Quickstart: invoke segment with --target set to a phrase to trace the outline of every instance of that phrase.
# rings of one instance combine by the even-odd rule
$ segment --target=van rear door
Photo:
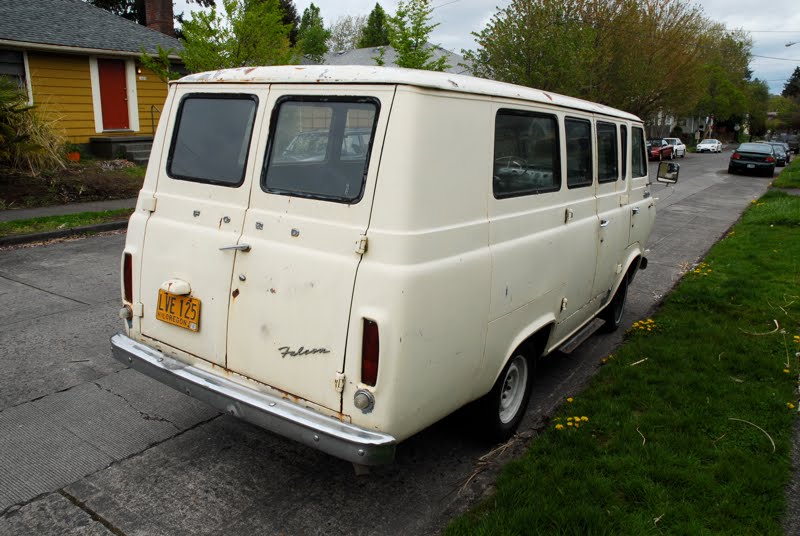
[[[221,366],[225,366],[228,306],[235,251],[223,249],[238,244],[248,202],[256,144],[251,144],[251,138],[255,139],[260,121],[259,102],[267,101],[268,89],[251,86],[207,85],[200,88],[177,84],[171,96],[177,112],[166,133],[156,192],[156,209],[148,219],[142,253],[140,298],[143,305],[142,334]]]
[[[354,282],[366,239],[380,154],[394,92],[394,86],[356,86],[342,87],[319,85],[272,85],[267,108],[271,114],[268,139],[256,157],[264,166],[253,182],[240,245],[249,247],[236,253],[228,330],[228,369],[300,398],[339,412],[341,407],[342,372]]]

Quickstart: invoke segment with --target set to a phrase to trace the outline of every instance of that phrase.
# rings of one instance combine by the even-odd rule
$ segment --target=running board
[[[557,349],[562,353],[569,354],[573,351],[605,324],[605,321],[598,318],[595,318],[578,331],[574,336],[569,339]]]

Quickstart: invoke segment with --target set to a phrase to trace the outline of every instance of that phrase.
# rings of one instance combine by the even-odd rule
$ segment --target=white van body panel
[[[631,137],[642,122],[634,116],[600,105],[536,90],[456,75],[371,67],[292,67],[236,69],[193,75],[171,84],[137,210],[131,219],[125,251],[133,257],[133,315],[125,324],[126,341],[115,341],[115,356],[175,388],[200,381],[204,399],[224,410],[346,459],[386,461],[384,448],[410,436],[491,390],[508,359],[533,336],[541,350],[551,352],[600,313],[628,273],[636,270],[656,216],[646,177],[631,178]],[[379,103],[360,197],[334,200],[272,189],[267,183],[277,111],[285,100],[359,99]],[[257,101],[242,183],[225,186],[176,179],[168,174],[171,146],[183,98],[204,94],[247,95]],[[557,127],[560,184],[553,190],[503,197],[495,189],[495,124],[499,113],[546,115]],[[167,282],[178,283],[203,303],[199,330],[192,331],[155,319],[158,289]],[[570,118],[591,125],[592,183],[569,188],[565,121]],[[597,123],[627,129],[626,145],[617,158],[618,179],[599,183]],[[379,374],[373,386],[361,381],[364,321],[376,322],[379,332]],[[210,379],[216,376],[266,396],[234,400]],[[322,428],[301,416],[310,409],[347,425],[345,430]],[[363,411],[355,407],[355,394],[366,391],[374,398],[374,405]],[[158,351],[174,360],[157,371]],[[291,420],[291,431],[271,424],[275,419]],[[271,400],[286,401],[285,408],[272,410]],[[254,411],[267,419],[248,418]]]

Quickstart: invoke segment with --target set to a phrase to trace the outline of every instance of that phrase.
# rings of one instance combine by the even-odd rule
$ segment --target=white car
[[[678,138],[663,138],[669,145],[673,146],[673,156],[683,158],[686,154],[686,147],[684,143]]]
[[[705,152],[712,152],[721,153],[723,149],[722,144],[719,140],[713,139],[706,139],[697,144],[696,150],[698,153]]]

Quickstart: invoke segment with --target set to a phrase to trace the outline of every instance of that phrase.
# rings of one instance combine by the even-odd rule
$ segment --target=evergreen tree
[[[367,22],[357,46],[359,48],[363,48],[385,46],[389,44],[389,40],[386,14],[380,4],[376,3],[375,7],[370,13],[368,17]]]
[[[282,24],[291,26],[291,29],[289,33],[289,39],[292,47],[297,45],[299,18],[293,0],[278,0],[284,14]]]
[[[781,96],[789,98],[793,98],[797,99],[800,98],[800,67],[796,67],[793,73],[790,78],[785,85],[783,90]]]
[[[325,53],[328,51],[327,41],[330,34],[324,27],[323,20],[318,7],[312,2],[309,7],[304,10],[298,31],[298,47],[302,53],[317,62],[321,62]]]

